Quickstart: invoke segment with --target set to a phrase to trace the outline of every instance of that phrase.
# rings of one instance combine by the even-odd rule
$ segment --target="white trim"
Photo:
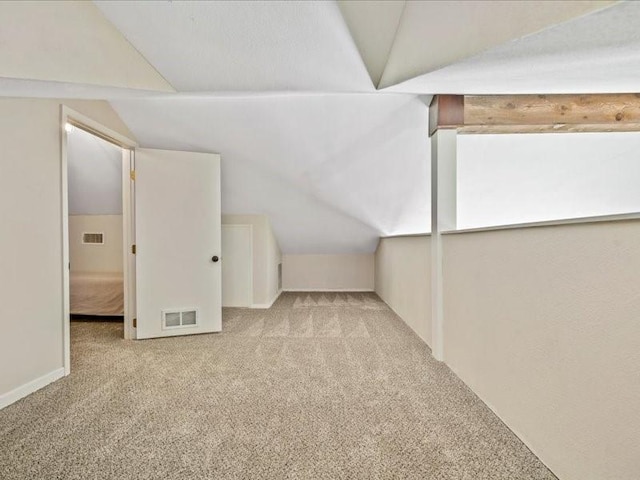
[[[20,386],[4,394],[0,395],[0,410],[33,393],[51,383],[65,376],[65,368],[59,368],[23,385]]]
[[[266,309],[271,308],[271,307],[279,297],[282,293],[283,291],[284,290],[280,289],[273,298],[270,303],[266,304],[253,304],[250,308],[257,309]]]
[[[62,130],[66,133],[65,125],[71,120],[73,125],[82,129],[83,126],[100,134],[122,148],[131,149],[138,147],[137,142],[125,136],[74,110],[63,104],[61,106],[62,125]]]
[[[359,293],[357,292],[366,293],[375,292],[375,289],[361,288],[340,288],[336,289],[316,288],[287,288],[282,291],[289,292],[305,292],[312,293],[319,292],[317,293],[328,292],[334,292],[338,293],[342,292],[346,292]]]
[[[441,361],[445,361],[444,339],[443,272],[443,261],[441,232],[448,229],[454,231],[457,227],[457,133],[455,129],[439,129],[431,137],[431,254],[431,313],[432,321],[431,344],[432,354],[435,359]]]
[[[135,183],[131,177],[131,171],[135,171],[134,156],[134,150],[130,149],[122,149],[122,199],[123,233],[122,237],[123,247],[123,268],[124,306],[124,336],[125,340],[136,339],[136,330],[133,326],[133,320],[136,316],[135,261],[135,256],[132,252],[132,247],[135,243],[134,201],[135,193]],[[125,188],[128,184],[129,188]]]
[[[379,237],[382,239],[398,238],[413,237],[427,237],[431,236],[431,232],[427,232],[423,233],[419,233],[405,234],[391,235]]]
[[[61,187],[62,247],[62,297],[63,361],[63,370],[65,376],[70,374],[71,359],[70,348],[70,311],[69,248],[68,219],[69,215],[68,206],[68,162],[67,155],[68,133],[65,128],[66,124],[70,122],[80,128],[84,127],[110,139],[124,149],[132,149],[137,147],[137,143],[82,114],[61,103],[60,113],[61,151],[60,149]],[[124,229],[123,236],[127,235],[129,227],[124,221],[125,212],[123,209],[123,225]],[[125,333],[128,328],[126,324],[127,304],[125,302]],[[128,275],[128,264],[124,261],[125,271],[125,276]]]
[[[554,226],[561,226],[575,224],[584,224],[604,222],[624,221],[640,219],[640,212],[632,213],[607,215],[588,217],[580,217],[574,218],[516,224],[512,224],[484,227],[476,227],[467,229],[451,230],[442,231],[441,234],[445,235],[480,232],[517,229],[532,228]]]

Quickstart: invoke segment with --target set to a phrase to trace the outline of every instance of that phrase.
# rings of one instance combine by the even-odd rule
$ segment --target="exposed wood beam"
[[[433,135],[437,129],[453,128],[457,128],[464,123],[464,96],[458,95],[437,95],[433,97],[429,110],[429,136]]]
[[[461,96],[447,95],[434,97],[430,114],[430,135],[440,128],[457,128],[460,133],[530,133],[595,132],[619,132],[640,131],[640,94],[583,94],[581,95],[501,95]]]

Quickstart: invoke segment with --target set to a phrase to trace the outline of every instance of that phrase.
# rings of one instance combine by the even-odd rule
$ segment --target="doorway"
[[[122,267],[124,339],[141,339],[218,332],[222,329],[220,248],[221,238],[221,204],[220,155],[208,152],[192,152],[137,148],[135,142],[64,106],[61,115],[62,232],[63,238],[62,274],[63,278],[64,358],[65,375],[70,374],[70,294],[69,181],[69,137],[75,129],[79,129],[120,148],[122,155],[121,173],[122,213]],[[82,232],[91,234],[89,240],[100,241],[100,231]]]
[[[64,357],[65,374],[70,374],[70,320],[111,320],[124,322],[124,338],[135,338],[133,319],[135,312],[135,262],[132,258],[131,245],[135,244],[135,232],[133,220],[133,184],[130,174],[133,168],[135,142],[64,106],[61,113],[62,159],[63,273]]]

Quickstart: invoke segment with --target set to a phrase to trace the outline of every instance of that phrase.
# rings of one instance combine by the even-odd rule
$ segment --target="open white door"
[[[220,169],[220,155],[199,153],[143,149],[137,149],[135,153],[135,207],[137,339],[221,331],[221,265],[219,259],[221,248]]]

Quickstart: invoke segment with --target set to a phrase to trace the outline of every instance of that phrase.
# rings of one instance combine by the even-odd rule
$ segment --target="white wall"
[[[427,344],[431,346],[431,245],[429,236],[408,236],[406,237],[395,237],[381,238],[375,256],[375,290],[382,300],[394,310]]]
[[[636,480],[640,471],[640,300],[640,221],[621,221],[447,235],[443,237],[444,271],[444,352],[446,364],[502,419],[561,480]]]
[[[221,229],[221,245],[223,254],[221,259],[222,283],[222,307],[251,307],[253,303],[253,265],[254,261],[253,250],[253,230],[252,225],[236,225],[224,224]]]
[[[0,369],[0,407],[63,374],[62,252],[61,169],[61,147],[60,100],[15,99],[1,98],[0,103],[0,142],[2,149],[0,160],[0,268],[4,275],[0,276],[0,316],[3,320],[3,331],[0,337],[0,365],[12,367]],[[64,103],[116,131],[132,138],[131,134],[106,102],[66,101]]]
[[[458,229],[532,222],[623,213],[640,212],[640,133],[589,133],[486,135],[458,135]]]
[[[266,238],[267,242],[266,248],[267,278],[266,286],[267,290],[267,298],[273,300],[282,290],[281,285],[279,285],[279,266],[282,262],[282,256],[277,239],[271,226],[270,221],[266,224],[268,226]]]
[[[123,220],[122,215],[69,215],[69,250],[71,271],[86,272],[123,272]],[[104,244],[82,244],[82,236],[86,232],[104,233]]]
[[[268,217],[264,215],[222,215],[222,224],[244,224],[253,225],[253,305],[259,307],[268,307],[277,297],[279,293],[277,286],[277,269],[282,257],[277,241],[273,233]]]
[[[375,267],[374,254],[309,255],[285,255],[283,257],[283,290],[288,291],[374,291],[374,273]]]

